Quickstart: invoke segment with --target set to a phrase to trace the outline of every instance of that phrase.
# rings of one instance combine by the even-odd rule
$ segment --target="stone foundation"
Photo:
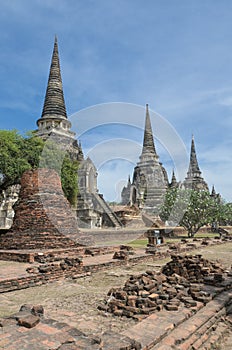
[[[71,264],[64,266],[62,261],[51,263],[44,264],[34,268],[34,267],[28,269],[28,276],[21,277],[0,281],[0,293],[10,292],[10,291],[29,288],[52,282],[66,278],[71,278],[76,279],[84,276],[90,273],[94,273],[101,270],[105,270],[113,268],[120,266],[136,263],[152,262],[154,259],[154,257],[150,255],[142,256],[137,256],[128,260],[111,260],[101,264],[96,263],[83,266],[83,264]]]

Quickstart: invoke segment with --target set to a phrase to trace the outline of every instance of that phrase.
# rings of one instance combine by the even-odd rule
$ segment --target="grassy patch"
[[[133,241],[127,244],[131,246],[134,248],[144,248],[146,247],[148,243],[148,239],[138,239]],[[169,238],[165,239],[165,243],[174,243],[179,242],[182,237],[180,238]]]
[[[197,238],[205,238],[207,237],[212,238],[219,237],[219,234],[215,233],[208,232],[202,233],[204,232],[199,232],[197,233],[196,233],[194,237]]]
[[[148,239],[147,238],[145,239],[138,239],[133,241],[129,243],[128,244],[128,245],[133,247],[134,248],[142,248],[146,247],[147,243],[148,243]]]

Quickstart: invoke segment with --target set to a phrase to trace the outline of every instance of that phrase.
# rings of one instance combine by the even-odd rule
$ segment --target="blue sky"
[[[148,103],[152,111],[156,112],[152,118],[153,129],[155,136],[158,129],[156,115],[160,115],[166,126],[170,124],[175,129],[173,142],[181,140],[189,153],[192,132],[195,137],[199,163],[204,177],[210,186],[215,185],[216,190],[227,200],[232,201],[231,173],[232,114],[232,2],[228,0],[146,0],[97,0],[62,0],[12,0],[7,2],[0,0],[0,78],[0,129],[16,128],[22,132],[36,128],[35,122],[41,115],[54,39],[54,34],[58,36],[59,49],[66,106],[68,114],[74,122],[74,128],[82,142],[85,154],[89,154],[98,167],[99,177],[99,189],[108,200],[118,199],[120,189],[139,157],[145,111],[138,106],[141,116],[132,117],[135,110],[128,108],[128,104],[142,106]],[[109,115],[108,120],[103,118],[106,125],[99,127],[99,118],[94,113],[91,125],[86,126],[86,111],[92,110],[91,106],[118,102],[126,104],[125,122]],[[170,177],[172,167],[178,167],[164,143],[156,141],[160,159],[166,166]],[[117,149],[119,153],[130,148],[128,141],[133,145],[130,156],[126,155],[118,159],[117,155],[107,156],[113,149]],[[95,152],[96,148],[104,156],[100,163]]]

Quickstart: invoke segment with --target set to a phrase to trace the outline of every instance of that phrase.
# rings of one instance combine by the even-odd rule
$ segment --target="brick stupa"
[[[77,220],[73,213],[70,205],[68,201],[64,196],[61,185],[61,181],[59,176],[54,170],[48,169],[38,169],[36,170],[29,170],[24,173],[21,179],[21,188],[18,201],[14,207],[15,215],[12,228],[9,232],[0,236],[0,245],[1,249],[44,249],[67,248],[76,247],[81,245],[85,245],[85,237],[82,236],[77,225]]]

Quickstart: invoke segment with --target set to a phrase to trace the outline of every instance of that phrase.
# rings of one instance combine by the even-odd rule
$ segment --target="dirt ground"
[[[111,330],[120,332],[135,324],[136,321],[123,317],[117,318],[107,313],[102,312],[97,309],[97,305],[106,297],[108,291],[112,287],[122,286],[130,275],[145,271],[148,269],[154,269],[158,271],[169,259],[147,264],[140,264],[132,266],[127,266],[100,272],[74,280],[65,280],[52,283],[38,287],[0,294],[0,317],[9,315],[18,311],[20,306],[26,303],[37,304],[42,304],[45,309],[45,313],[46,317],[55,319],[66,322],[74,326],[88,334],[99,334],[104,331]],[[228,243],[222,245],[203,248],[191,253],[201,253],[203,257],[212,260],[218,260],[225,268],[230,269],[232,264],[232,243]],[[226,338],[223,345],[218,345],[217,349],[226,349]],[[229,332],[228,336],[232,336]],[[230,345],[232,339],[230,338]]]
[[[147,264],[143,264],[130,267],[123,267],[112,270],[103,271],[81,278],[74,280],[64,280],[37,287],[1,294],[0,295],[0,317],[9,315],[18,311],[19,307],[25,303],[36,304],[40,304],[44,305],[46,317],[54,318],[60,321],[66,322],[74,326],[88,334],[97,334],[107,330],[121,331],[135,324],[136,322],[125,317],[115,318],[110,314],[99,311],[97,307],[102,300],[106,297],[109,289],[113,287],[122,286],[131,274],[144,271],[148,268],[160,269],[160,260],[159,263]]]

